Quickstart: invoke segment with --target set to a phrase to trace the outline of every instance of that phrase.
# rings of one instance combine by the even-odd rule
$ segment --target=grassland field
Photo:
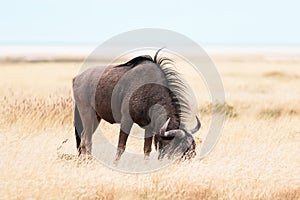
[[[83,61],[40,61],[36,62],[22,61],[0,61],[0,160],[0,199],[271,199],[300,199],[300,60],[288,58],[284,59],[271,59],[262,55],[237,55],[213,55],[212,59],[222,78],[226,95],[226,103],[221,108],[227,115],[218,143],[209,156],[202,160],[197,157],[191,162],[175,164],[153,173],[139,174],[129,174],[118,172],[104,166],[96,161],[82,161],[76,157],[73,117],[72,80],[79,70]],[[200,117],[202,124],[200,131],[194,135],[199,149],[210,124],[213,107],[210,102],[210,97],[204,84],[192,73],[186,73],[186,79],[194,90],[198,105],[196,112]],[[101,121],[100,127],[113,144],[117,144],[118,127]],[[143,141],[133,138],[128,138],[127,151],[142,152]]]

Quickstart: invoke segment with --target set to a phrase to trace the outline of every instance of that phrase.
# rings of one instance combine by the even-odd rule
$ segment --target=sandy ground
[[[0,68],[1,116],[0,123],[0,199],[144,199],[300,199],[300,86],[300,60],[287,58],[278,59],[256,55],[214,55],[212,58],[222,78],[226,94],[226,104],[223,108],[227,115],[219,142],[209,156],[202,160],[196,157],[193,161],[172,165],[157,172],[144,174],[131,174],[121,173],[110,169],[95,161],[85,161],[77,159],[73,129],[73,105],[71,89],[71,79],[77,74],[82,63],[69,61],[61,62],[25,62],[1,61]],[[198,104],[198,113],[202,122],[202,128],[195,136],[199,150],[203,139],[208,129],[211,119],[209,95],[203,82],[188,73],[186,78],[193,89],[201,92],[196,93]],[[117,126],[101,123],[100,127],[113,144],[117,144]],[[128,151],[142,152],[142,141],[129,137]],[[61,143],[68,138],[67,143]]]

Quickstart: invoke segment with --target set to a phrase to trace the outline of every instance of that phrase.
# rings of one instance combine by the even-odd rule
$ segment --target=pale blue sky
[[[211,0],[199,1],[169,1],[165,0],[157,1],[128,0],[124,1],[68,1],[54,0],[48,1],[32,0],[20,1],[12,0],[6,1],[2,0],[0,8],[0,44],[98,44],[114,35],[127,31],[140,28],[163,28],[179,32],[204,45],[300,45],[300,1],[292,0],[273,1],[269,0],[236,1],[232,0],[222,1]]]

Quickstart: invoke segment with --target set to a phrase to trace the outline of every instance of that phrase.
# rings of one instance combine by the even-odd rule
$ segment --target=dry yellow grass
[[[121,173],[110,169],[95,161],[84,161],[76,158],[75,140],[73,131],[72,116],[71,78],[78,72],[81,63],[50,63],[24,63],[2,62],[0,69],[1,112],[0,127],[0,199],[156,199],[300,199],[300,99],[300,62],[286,60],[282,61],[266,60],[260,57],[243,55],[239,57],[213,57],[216,65],[222,76],[227,97],[227,104],[218,108],[227,111],[227,117],[221,137],[216,147],[208,157],[203,160],[196,159],[192,162],[172,165],[157,172],[137,175]],[[195,135],[199,144],[207,131],[210,120],[210,112],[213,107],[204,94],[195,94],[199,101],[199,112],[203,125],[200,132]],[[117,141],[117,127],[101,122],[101,128],[115,145]],[[142,152],[142,142],[134,138],[129,138],[128,151]],[[198,85],[191,76],[191,85]],[[69,140],[59,148],[65,139]]]

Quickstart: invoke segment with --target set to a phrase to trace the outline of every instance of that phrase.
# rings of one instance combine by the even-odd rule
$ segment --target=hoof
[[[114,167],[117,167],[119,162],[119,160],[115,159],[113,163]]]
[[[149,153],[147,154],[144,155],[144,160],[150,160],[150,154]]]

